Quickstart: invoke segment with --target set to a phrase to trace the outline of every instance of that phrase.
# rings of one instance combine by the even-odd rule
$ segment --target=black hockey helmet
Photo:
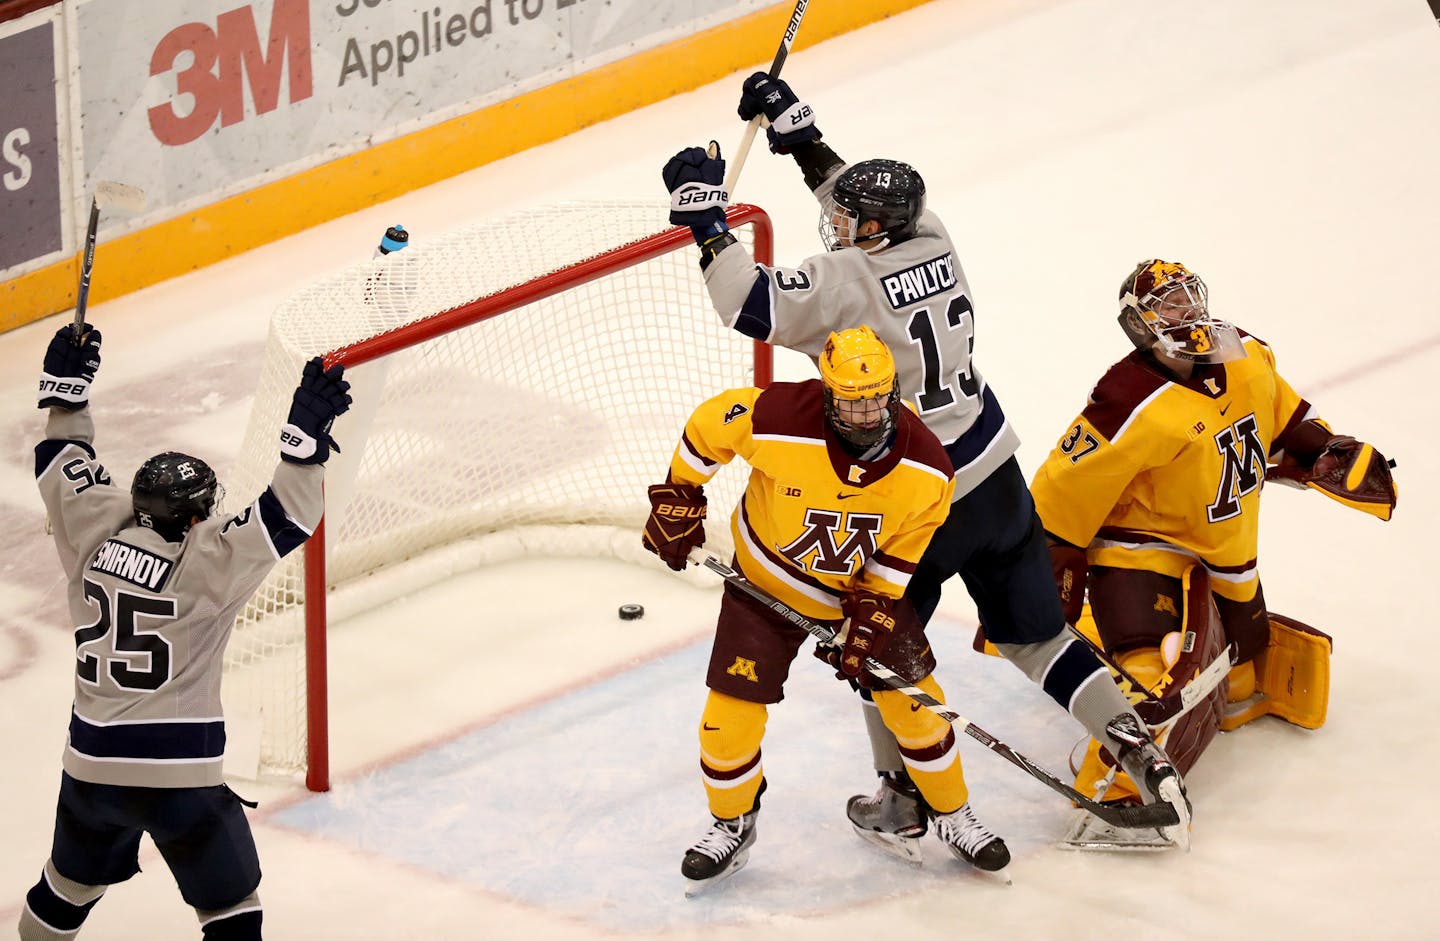
[[[224,492],[213,470],[201,459],[178,452],[164,452],[149,458],[136,472],[131,489],[135,520],[138,525],[153,529],[168,541],[177,542],[182,540],[196,518],[203,520],[211,515]]]
[[[900,243],[914,236],[918,219],[925,212],[925,184],[914,167],[899,161],[877,158],[858,162],[842,172],[822,207],[820,232],[827,249],[832,251],[856,243],[860,226],[871,220],[879,223],[880,231],[870,237],[884,239],[873,250]]]

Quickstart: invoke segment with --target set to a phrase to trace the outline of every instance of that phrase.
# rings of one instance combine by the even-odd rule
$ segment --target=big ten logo
[[[293,104],[313,96],[309,0],[273,0],[267,40],[261,44],[253,4],[219,14],[213,27],[201,22],[184,23],[162,37],[151,56],[150,73],[152,77],[175,72],[176,92],[173,100],[148,109],[149,124],[158,142],[176,147],[195,140],[212,128],[218,116],[222,127],[234,126],[246,117],[245,91],[248,87],[256,116],[268,113],[278,106],[282,77],[288,80],[289,102]]]
[[[31,140],[29,130],[24,127],[17,127],[6,132],[0,140],[0,170],[4,171],[0,176],[0,183],[6,191],[14,192],[26,187],[33,175],[33,162],[25,152]]]

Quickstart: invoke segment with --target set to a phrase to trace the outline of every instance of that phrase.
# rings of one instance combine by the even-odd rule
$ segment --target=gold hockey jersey
[[[1032,492],[1046,531],[1087,550],[1090,563],[1178,575],[1197,559],[1209,569],[1213,590],[1225,597],[1240,601],[1252,599],[1259,581],[1256,566],[1260,492],[1274,443],[1288,428],[1315,416],[1311,407],[1276,371],[1273,353],[1265,343],[1241,332],[1247,356],[1231,363],[1200,366],[1183,382],[1164,373],[1146,356],[1136,351],[1112,367],[1092,390],[1087,406],[1073,422],[1034,477]]]
[[[840,619],[841,597],[859,587],[895,598],[902,595],[932,534],[947,515],[954,485],[950,461],[936,436],[908,409],[901,409],[894,445],[877,461],[854,460],[842,448],[824,416],[822,382],[808,381],[729,390],[701,404],[690,418],[671,462],[670,479],[692,485],[708,482],[721,466],[740,456],[751,468],[747,488],[730,519],[739,568],[748,579],[808,618]]]

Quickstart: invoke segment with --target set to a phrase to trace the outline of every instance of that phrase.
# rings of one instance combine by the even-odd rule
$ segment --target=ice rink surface
[[[962,737],[973,805],[1013,848],[1010,888],[968,873],[933,844],[922,869],[890,861],[854,838],[843,818],[844,798],[873,786],[856,702],[825,670],[804,656],[764,743],[769,789],[750,865],[711,897],[685,901],[678,859],[707,823],[694,746],[716,590],[681,584],[662,569],[607,561],[524,559],[487,568],[334,626],[331,635],[335,790],[315,798],[291,781],[235,784],[264,803],[252,816],[265,873],[261,889],[269,938],[841,938],[871,936],[1067,939],[1082,937],[1439,938],[1433,870],[1440,749],[1428,727],[1440,704],[1432,678],[1440,653],[1426,586],[1434,581],[1436,440],[1425,432],[1440,343],[1432,281],[1440,248],[1440,31],[1421,0],[1151,0],[941,0],[791,56],[784,72],[842,157],[890,156],[916,165],[956,242],[976,298],[978,363],[1022,436],[1021,467],[1032,473],[1105,367],[1129,348],[1114,321],[1118,283],[1142,257],[1181,260],[1208,280],[1213,310],[1273,344],[1282,373],[1341,431],[1372,441],[1399,462],[1400,506],[1388,525],[1283,487],[1266,495],[1260,565],[1270,606],[1335,636],[1329,722],[1313,733],[1267,718],[1217,740],[1188,779],[1196,813],[1191,854],[1073,854],[1053,848],[1072,811],[1049,790]],[[201,454],[223,472],[236,461],[271,309],[294,290],[369,253],[384,226],[402,221],[419,240],[514,208],[563,199],[663,195],[658,169],[681,146],[740,140],[737,76],[91,310],[106,339],[94,398],[101,455],[122,482],[148,454],[171,447]],[[55,318],[0,336],[0,401],[8,402],[0,501],[9,548],[0,578],[0,834],[0,922],[10,926],[47,853],[73,672],[62,584],[33,484],[31,446],[43,427],[32,387]],[[955,583],[932,630],[949,699],[967,717],[1053,770],[1062,771],[1080,728],[1007,664],[969,651],[974,607]],[[81,936],[165,941],[199,935],[192,915],[148,842],[140,876],[109,891]],[[790,160],[752,149],[734,197],[764,206],[777,222],[777,260],[794,262],[818,250],[815,207]],[[616,620],[622,602],[645,604],[642,621]],[[781,355],[781,376],[806,375],[808,363]]]

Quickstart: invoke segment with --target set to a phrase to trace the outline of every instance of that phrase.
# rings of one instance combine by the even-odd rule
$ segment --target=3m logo
[[[158,142],[173,147],[193,142],[212,128],[218,116],[222,127],[233,126],[246,118],[245,92],[247,85],[256,115],[268,113],[278,106],[282,77],[287,80],[291,105],[313,96],[309,0],[274,0],[267,40],[262,47],[252,5],[219,14],[214,28],[196,21],[179,26],[162,37],[152,54],[149,74],[153,77],[175,72],[175,98],[147,110],[151,128]]]
[[[743,678],[751,682],[758,683],[755,661],[740,657],[736,657],[735,662],[726,670],[727,674]]]

